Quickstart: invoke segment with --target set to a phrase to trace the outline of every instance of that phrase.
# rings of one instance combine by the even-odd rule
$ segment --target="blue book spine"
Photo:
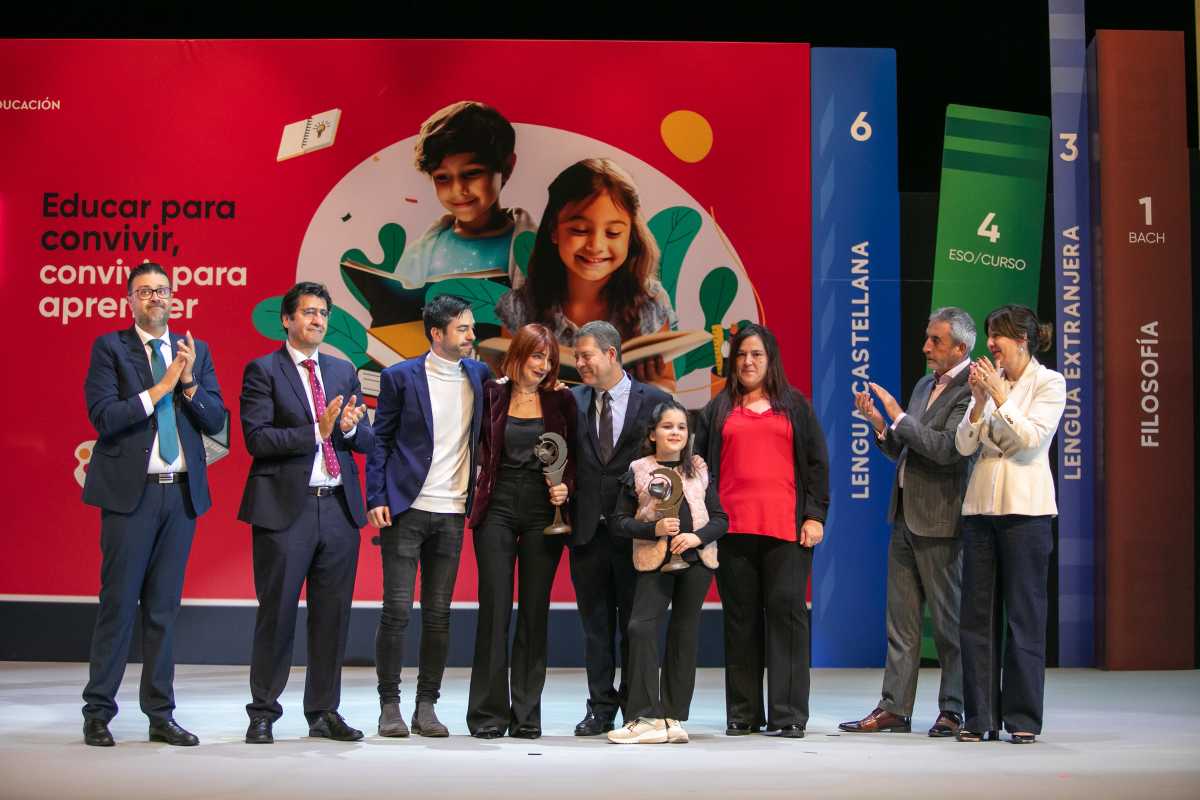
[[[887,516],[894,466],[873,443],[874,429],[855,409],[851,392],[866,390],[872,380],[900,397],[899,284],[900,275],[896,57],[891,49],[817,48],[811,52],[813,239],[813,401],[829,450],[831,503],[824,542],[815,548],[812,594],[813,623],[813,662],[814,666],[877,667],[884,663],[887,556],[890,533]]]
[[[1096,366],[1094,343],[1095,324],[1092,260],[1089,131],[1084,0],[1049,0],[1051,87],[1053,206],[1055,245],[1057,368],[1066,378],[1067,402],[1058,437],[1058,597],[1059,665],[1063,667],[1090,667],[1095,665],[1096,541],[1096,496],[1097,470],[1095,402]]]

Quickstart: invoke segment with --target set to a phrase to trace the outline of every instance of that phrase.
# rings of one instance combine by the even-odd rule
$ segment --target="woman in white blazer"
[[[956,449],[965,456],[979,454],[967,488],[962,511],[963,563],[960,632],[963,667],[965,719],[957,738],[964,742],[997,737],[1002,723],[1015,743],[1031,743],[1042,730],[1049,561],[1053,545],[1051,518],[1057,514],[1054,482],[1047,454],[1065,407],[1065,380],[1061,374],[1040,364],[1031,353],[1050,349],[1053,326],[1039,323],[1033,311],[1020,305],[1005,305],[991,312],[986,319],[987,345],[993,359],[982,357],[971,364],[968,382],[973,398],[956,432]]]

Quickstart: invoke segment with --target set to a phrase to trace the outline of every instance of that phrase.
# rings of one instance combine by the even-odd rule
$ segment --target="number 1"
[[[1138,203],[1144,207],[1145,226],[1152,226],[1152,196],[1146,196],[1138,199]]]

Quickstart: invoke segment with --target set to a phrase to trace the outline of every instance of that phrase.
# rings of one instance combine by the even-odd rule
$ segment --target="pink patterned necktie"
[[[311,359],[306,359],[300,363],[308,370],[311,390],[317,415],[321,415],[326,407],[324,392],[316,373],[316,362]],[[321,444],[325,467],[328,474],[332,477],[338,477],[340,473],[340,467],[330,438],[326,437]]]

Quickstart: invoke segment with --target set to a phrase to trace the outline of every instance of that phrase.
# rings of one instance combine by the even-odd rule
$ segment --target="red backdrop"
[[[760,295],[766,323],[779,334],[790,379],[809,393],[810,299],[809,88],[807,45],[579,42],[387,41],[10,41],[0,42],[0,68],[6,92],[0,153],[0,280],[11,324],[2,348],[9,386],[3,397],[4,558],[0,562],[0,594],[88,596],[98,591],[98,510],[81,504],[74,449],[96,435],[86,417],[82,388],[90,344],[101,333],[131,324],[131,320],[80,316],[66,323],[44,315],[54,297],[122,297],[124,285],[48,285],[45,265],[137,263],[147,257],[165,264],[243,266],[246,286],[180,286],[179,296],[196,300],[192,318],[171,321],[210,343],[225,400],[232,412],[232,453],[209,468],[215,506],[199,524],[185,587],[185,598],[253,598],[249,529],[234,518],[250,459],[242,446],[236,404],[245,362],[278,346],[255,331],[250,312],[262,298],[280,294],[296,279],[299,248],[319,203],[345,174],[379,150],[414,134],[430,112],[459,99],[477,99],[496,106],[514,123],[569,130],[611,145],[661,171],[717,218]],[[47,250],[42,243],[46,230],[122,231],[126,221],[136,231],[172,231],[179,252]],[[151,200],[149,219],[83,220],[44,217],[43,198],[47,194]],[[329,108],[343,110],[335,146],[280,163],[274,160],[283,126]],[[706,158],[690,164],[672,154],[659,129],[664,116],[681,108],[697,112],[712,126],[713,146]],[[234,219],[174,219],[163,225],[158,214],[163,200],[227,200],[236,203]],[[363,547],[355,597],[377,601],[381,590],[379,551]],[[469,549],[464,554],[455,600],[475,599],[474,558]],[[556,584],[554,600],[572,599],[565,568]]]

